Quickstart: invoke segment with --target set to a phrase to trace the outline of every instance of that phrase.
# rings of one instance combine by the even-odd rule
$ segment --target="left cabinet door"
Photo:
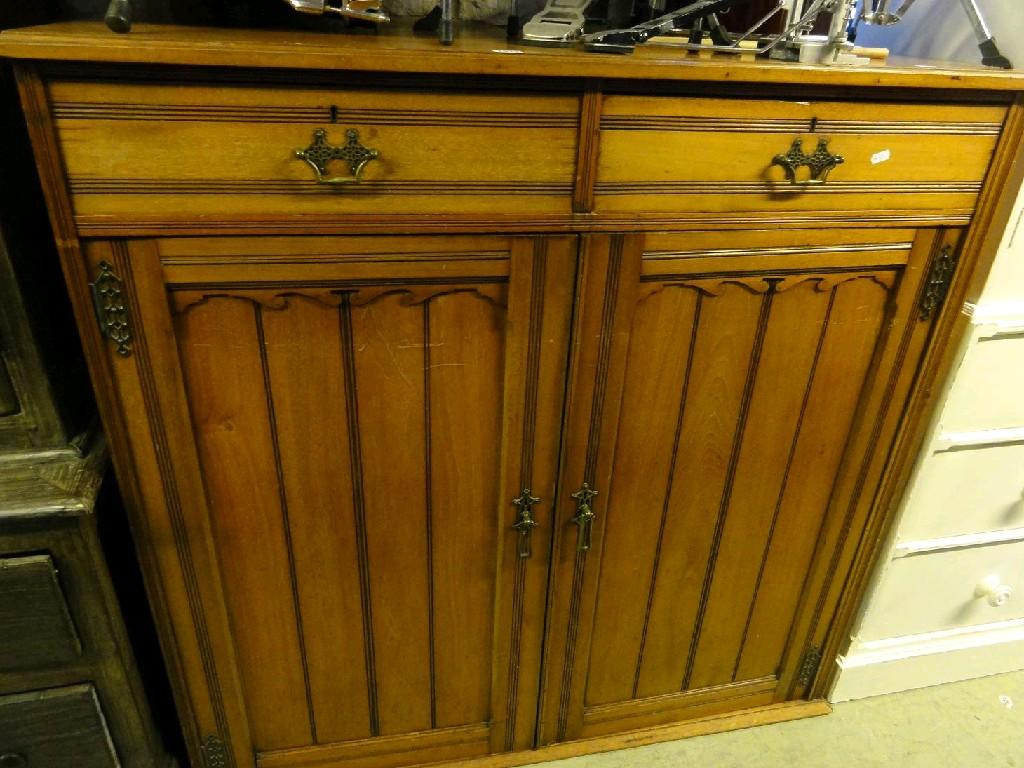
[[[121,433],[120,469],[136,486],[138,533],[152,556],[151,589],[165,605],[174,639],[166,638],[195,740],[227,754],[228,765],[293,766],[344,760],[354,765],[397,766],[525,748],[533,745],[557,455],[576,255],[575,237],[379,237],[158,238],[87,243],[86,254],[103,322],[109,327],[107,364],[120,405],[107,427]]]

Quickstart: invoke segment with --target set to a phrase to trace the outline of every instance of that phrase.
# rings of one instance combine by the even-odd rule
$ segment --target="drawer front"
[[[704,99],[615,95],[606,97],[601,122],[600,158],[595,191],[596,211],[713,212],[720,211],[934,209],[968,212],[973,209],[1006,113],[1002,106],[971,106]],[[805,183],[810,174],[806,166],[798,167],[793,184],[782,165],[773,165],[774,157],[786,154],[798,138],[805,154],[815,153],[819,140],[827,140],[827,153],[841,156],[843,161],[826,174],[824,183]]]
[[[92,685],[80,685],[69,687],[0,697],[0,766],[8,768],[116,768],[120,765]]]
[[[1024,427],[1024,332],[1005,335],[980,335],[971,346],[958,371],[944,409],[941,423],[943,432],[954,432]]]
[[[940,452],[928,457],[916,480],[900,525],[900,541],[931,539],[1024,527],[1024,444],[1008,445]]]
[[[872,609],[858,633],[861,640],[875,640],[1024,618],[1024,541],[905,556],[891,562],[873,598]],[[992,606],[985,595],[976,595],[975,591],[981,581],[992,576],[998,577],[998,584],[1009,587],[1012,592],[1001,605]]]
[[[49,92],[76,215],[160,219],[207,217],[290,217],[303,215],[565,213],[570,211],[575,167],[579,99],[575,96],[391,91],[99,83],[51,81]],[[345,147],[353,130],[355,143],[378,154],[364,165],[360,182],[319,183],[313,167],[295,154],[311,146],[319,129],[330,147]],[[353,169],[342,157],[329,162],[326,176],[351,179]]]
[[[81,646],[71,619],[52,559],[47,554],[0,559],[0,671],[18,670],[67,664],[78,658],[81,652]]]

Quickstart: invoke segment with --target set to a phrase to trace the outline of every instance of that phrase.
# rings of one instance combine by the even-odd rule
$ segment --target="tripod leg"
[[[987,66],[1007,69],[1011,69],[1012,65],[1008,59],[1002,55],[998,49],[995,41],[982,16],[976,0],[960,0],[965,12],[974,30],[982,56],[982,63]]]

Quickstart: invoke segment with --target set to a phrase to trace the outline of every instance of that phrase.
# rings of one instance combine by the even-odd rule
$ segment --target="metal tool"
[[[634,27],[593,33],[582,37],[586,50],[627,54],[636,46],[657,37],[657,44],[692,50],[766,54],[771,58],[807,63],[857,65],[871,61],[854,47],[851,35],[858,21],[876,25],[892,25],[900,22],[916,0],[905,0],[894,10],[890,10],[892,0],[863,0],[864,6],[858,18],[858,0],[782,0],[743,34],[737,36],[726,32],[716,13],[746,0],[699,0]],[[1011,64],[1000,52],[975,0],[959,0],[977,36],[983,65],[1011,69]],[[760,38],[756,47],[742,46],[770,19],[780,13],[786,14],[782,33]],[[831,14],[827,34],[811,34],[822,14]],[[670,39],[686,26],[690,26],[688,38]],[[702,42],[704,28],[711,32],[712,44],[707,45]]]
[[[544,8],[522,26],[521,41],[537,45],[560,46],[572,44],[582,36],[586,20],[585,11],[593,0],[548,0]]]
[[[335,14],[350,18],[380,23],[390,22],[390,15],[382,8],[382,0],[284,0],[293,10],[308,14]],[[133,0],[110,0],[104,19],[108,28],[115,32],[124,33],[131,31],[133,17]]]
[[[383,23],[390,22],[390,16],[383,8],[380,0],[284,0],[292,9],[302,13],[315,14],[335,14],[351,18]]]
[[[890,0],[867,0],[862,12],[860,18],[867,23],[873,25],[886,26],[898,23],[916,0],[905,0],[896,11],[889,11]]]
[[[583,36],[583,43],[586,50],[609,53],[631,53],[636,45],[644,43],[654,36],[666,34],[682,28],[707,16],[747,2],[749,0],[698,0],[683,7],[632,27],[608,30]]]

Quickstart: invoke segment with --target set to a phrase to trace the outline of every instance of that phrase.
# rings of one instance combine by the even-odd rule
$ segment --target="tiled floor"
[[[799,768],[1002,768],[1010,766],[1024,768],[1024,671],[839,704],[831,715],[614,752],[547,763],[552,768]]]

